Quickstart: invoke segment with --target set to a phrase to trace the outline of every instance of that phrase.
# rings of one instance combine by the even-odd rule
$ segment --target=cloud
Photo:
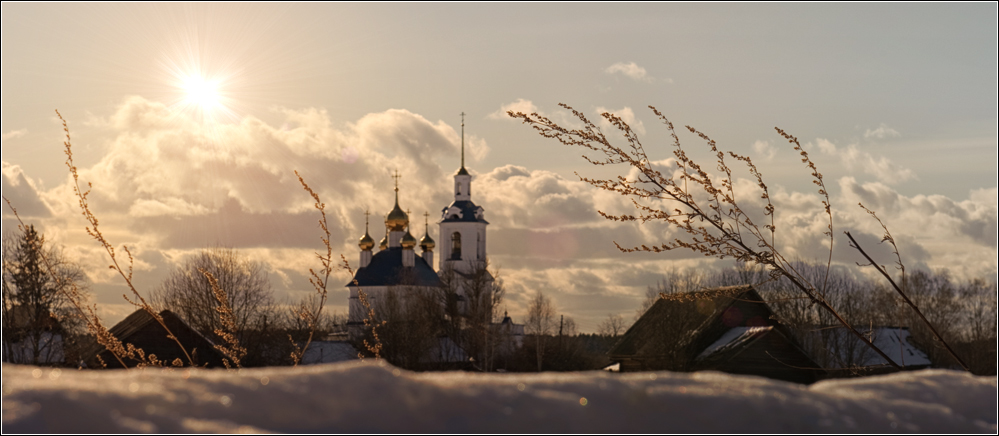
[[[896,184],[916,178],[916,174],[911,170],[896,164],[884,156],[876,157],[869,153],[860,150],[857,144],[852,144],[846,147],[838,147],[827,139],[817,138],[816,145],[822,153],[833,156],[838,156],[848,170],[858,167],[868,174],[872,175],[883,183]]]
[[[41,217],[51,216],[51,211],[40,196],[33,181],[26,176],[20,166],[3,161],[2,166],[3,179],[2,186],[3,195],[8,200],[22,218]],[[3,204],[4,216],[13,215],[7,206]]]
[[[758,140],[753,143],[752,147],[755,152],[764,159],[769,161],[773,159],[777,152],[777,148],[772,145],[770,141]]]
[[[618,73],[637,81],[643,81],[649,83],[653,82],[654,78],[648,74],[645,68],[639,66],[633,62],[626,63],[618,62],[606,68],[605,73],[613,75]],[[672,83],[672,79],[665,79],[668,83]]]
[[[371,236],[382,238],[380,218],[394,205],[392,170],[401,173],[399,205],[410,210],[417,233],[422,234],[422,211],[434,214],[453,200],[451,176],[456,168],[442,168],[440,161],[456,162],[461,140],[459,129],[402,108],[364,115],[353,122],[334,122],[323,109],[278,109],[279,120],[273,125],[253,117],[212,127],[176,115],[157,103],[135,97],[126,100],[97,126],[112,133],[101,148],[106,153],[80,170],[82,182],[94,182],[91,203],[113,245],[127,244],[136,256],[144,289],[154,287],[184,254],[218,242],[238,248],[266,263],[277,291],[294,299],[310,291],[305,273],[319,244],[318,213],[293,172],[297,169],[325,203],[334,251],[354,262],[358,254],[356,242],[364,230],[364,209],[371,209]],[[590,331],[609,313],[633,314],[647,287],[672,266],[707,268],[723,265],[686,250],[663,253],[621,253],[614,244],[628,247],[687,238],[680,230],[659,222],[621,223],[604,220],[596,211],[617,214],[637,212],[628,198],[596,188],[571,176],[543,169],[504,164],[495,168],[469,167],[473,175],[472,196],[489,221],[489,255],[507,286],[507,306],[515,318],[526,313],[526,297],[539,289],[551,294],[562,312],[575,318],[583,331]],[[966,199],[902,195],[883,180],[866,184],[844,177],[834,199],[836,234],[834,261],[851,266],[857,257],[842,240],[842,230],[849,230],[881,257],[880,226],[855,205],[859,201],[875,209],[890,227],[909,261],[973,275],[995,270],[997,212],[996,187],[972,191]],[[48,238],[66,246],[67,253],[84,261],[99,296],[122,294],[99,249],[84,233],[77,204],[68,183],[42,190],[15,164],[3,162],[4,196],[18,195],[19,211],[35,208]],[[817,194],[774,186],[770,194],[776,207],[777,240],[786,256],[805,259],[825,258],[829,251],[824,232],[828,223]],[[760,223],[763,205],[755,181],[737,178],[733,182],[737,198],[754,221]],[[872,158],[855,147],[841,147],[820,138],[811,146],[860,166]],[[466,136],[469,156],[489,149],[485,140]],[[676,173],[675,160],[651,162],[663,174]],[[505,107],[538,110],[530,101],[521,99]],[[346,298],[338,288],[330,307],[344,307]],[[639,126],[628,107],[614,113]],[[770,144],[759,140],[753,150],[769,156]],[[430,224],[431,236],[440,241],[436,227]]]
[[[516,121],[508,115],[508,112],[512,112],[516,113],[518,112],[526,114],[539,113],[538,107],[534,105],[532,101],[521,98],[518,98],[516,101],[502,105],[500,109],[488,115],[487,118],[492,119],[502,119]]]
[[[900,132],[897,131],[891,128],[884,123],[881,123],[878,128],[874,129],[866,129],[863,135],[865,139],[872,139],[870,138],[882,139],[901,136]]]
[[[642,121],[637,119],[633,110],[627,106],[621,109],[615,110],[610,110],[604,107],[599,106],[594,109],[598,114],[607,113],[613,114],[620,118],[632,128],[636,132],[643,135],[647,132]],[[599,126],[607,133],[618,130],[610,124],[602,115],[599,119]]]
[[[29,131],[25,128],[26,129],[13,130],[2,134],[2,141],[7,141],[7,140],[19,138],[25,136]]]

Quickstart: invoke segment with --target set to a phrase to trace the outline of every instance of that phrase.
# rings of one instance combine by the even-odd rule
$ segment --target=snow
[[[743,326],[733,328],[726,332],[716,341],[709,346],[701,353],[695,359],[702,359],[722,350],[740,345],[752,339],[762,333],[771,331],[773,326],[765,326],[747,327]]]
[[[247,369],[239,371],[188,369],[80,371],[3,364],[2,371],[2,420],[4,433],[47,432],[91,433],[98,432],[238,432],[511,433],[765,433],[848,432],[997,433],[997,377],[981,377],[949,370],[926,370],[855,379],[831,380],[806,386],[761,378],[714,373],[610,373],[605,371],[533,374],[413,373],[369,360],[288,368]]]
[[[886,354],[893,361],[897,364],[905,366],[930,366],[931,362],[928,356],[909,342],[910,331],[906,328],[883,327],[874,329],[873,335],[869,332],[862,332],[866,335],[872,336],[872,343]],[[860,366],[871,366],[888,364],[884,358],[872,351],[868,351],[863,355],[866,359]],[[854,349],[866,349],[866,347],[859,339],[849,338],[855,342]],[[846,335],[846,331],[840,334]]]
[[[345,341],[312,341],[309,345],[302,357],[301,364],[306,365],[349,361],[358,359],[358,351],[349,343]]]

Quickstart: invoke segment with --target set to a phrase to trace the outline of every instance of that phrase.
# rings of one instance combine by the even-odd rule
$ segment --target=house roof
[[[608,354],[622,356],[641,354],[643,349],[658,332],[657,326],[661,325],[669,316],[680,311],[690,318],[690,337],[696,336],[699,330],[725,314],[727,309],[737,300],[758,301],[762,303],[762,299],[751,284],[716,288],[693,292],[673,294],[663,294],[626,332]]]
[[[301,364],[306,365],[310,364],[329,363],[356,360],[358,359],[358,352],[348,341],[312,341],[302,357]]]
[[[872,350],[858,338],[841,326],[835,326],[830,328],[818,330],[812,334],[826,334],[827,349],[834,354],[833,359],[826,365],[831,369],[841,369],[852,366],[869,367],[887,365],[885,359]],[[892,361],[900,366],[909,367],[919,367],[928,366],[932,364],[928,356],[911,343],[909,329],[905,327],[875,327],[871,329],[858,329],[864,336],[869,338],[874,345],[888,356]]]
[[[181,341],[188,352],[198,352],[201,356],[201,363],[215,364],[222,357],[214,347],[212,341],[191,327],[178,316],[169,310],[164,310],[158,313],[163,320],[170,328],[173,334]],[[149,338],[142,338],[141,332],[148,327],[157,322],[146,310],[140,308],[108,330],[116,338],[124,344],[133,343],[136,347],[146,349],[147,353],[151,353],[153,344],[143,343]],[[106,351],[105,347],[94,340],[86,349],[86,352],[81,354],[86,360]],[[173,340],[168,338],[165,333],[156,340],[163,343],[170,342],[169,348],[174,349]],[[168,356],[161,352],[160,358]]]
[[[722,354],[728,351],[737,349],[747,345],[760,338],[773,330],[773,326],[755,326],[751,327],[745,326],[740,326],[731,329],[720,338],[710,345],[695,358],[699,360],[709,358],[713,355]]]
[[[404,267],[402,263],[403,248],[399,247],[391,247],[373,255],[369,264],[365,267],[359,268],[356,272],[353,280],[345,286],[396,286],[401,285],[435,287],[440,286],[440,280],[437,274],[427,262],[420,256],[414,254],[415,262],[414,267]]]

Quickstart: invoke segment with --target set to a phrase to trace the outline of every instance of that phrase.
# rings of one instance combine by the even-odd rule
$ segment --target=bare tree
[[[81,267],[67,260],[58,248],[46,247],[44,238],[30,225],[18,232],[6,232],[3,237],[3,361],[33,365],[62,363],[65,357],[70,334],[75,334],[81,322],[73,313],[66,289],[73,283],[79,287],[86,280]],[[46,259],[56,277],[52,275],[44,264]]]
[[[555,326],[555,308],[550,298],[546,296],[539,290],[529,304],[527,320],[525,326],[526,333],[534,338],[535,343],[538,371],[542,371],[542,365],[545,348],[545,341],[547,336],[551,336],[554,332]]]
[[[603,336],[616,337],[621,334],[623,334],[625,330],[624,319],[620,314],[609,314],[605,320],[598,325],[598,333]]]
[[[218,342],[220,338],[215,330],[227,330],[221,319],[219,310],[221,306],[211,282],[205,272],[215,279],[218,289],[226,298],[231,315],[232,332],[247,349],[247,367],[260,363],[255,361],[266,345],[257,339],[266,327],[273,325],[274,315],[273,297],[269,281],[261,263],[245,260],[235,249],[214,245],[197,253],[172,272],[154,293],[152,299],[159,305],[174,312],[195,329]]]
[[[657,285],[648,287],[641,307],[636,312],[635,320],[640,317],[664,294],[671,294],[691,292],[705,288],[707,284],[707,277],[702,270],[690,269],[679,271],[674,268],[669,268]]]
[[[488,270],[489,266],[488,262],[474,264],[470,274],[463,275],[463,293],[466,303],[464,318],[465,322],[464,336],[461,342],[469,354],[474,357],[479,364],[481,370],[491,371],[497,348],[501,344],[501,339],[491,326],[499,316],[498,311],[505,292],[501,280]]]

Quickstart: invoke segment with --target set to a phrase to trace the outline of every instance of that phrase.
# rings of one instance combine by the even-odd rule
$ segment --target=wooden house
[[[657,370],[689,371],[714,370],[737,374],[755,375],[801,383],[811,383],[822,377],[825,373],[794,340],[789,330],[776,321],[771,310],[752,286],[742,285],[680,294],[664,295],[627,331],[609,353],[611,360],[619,363],[621,372]]]
[[[168,365],[176,359],[180,359],[184,366],[191,366],[185,354],[174,340],[169,338],[164,328],[146,310],[138,309],[108,331],[124,344],[131,344],[135,347],[142,350],[145,355],[155,355],[158,360],[167,362]],[[196,367],[224,367],[223,357],[215,348],[211,341],[189,326],[175,314],[167,309],[159,313],[165,324],[189,353]],[[89,368],[101,368],[104,364],[108,368],[122,368],[121,363],[102,345],[95,343],[83,355],[83,361]],[[125,358],[125,364],[129,367],[135,367],[139,361]]]

